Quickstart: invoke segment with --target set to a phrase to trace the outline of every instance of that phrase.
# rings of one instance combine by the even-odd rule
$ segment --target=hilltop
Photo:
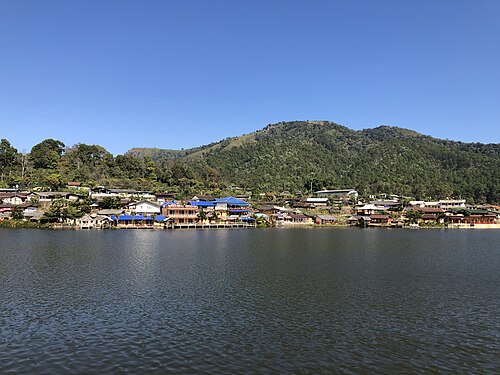
[[[219,142],[175,153],[170,150],[148,149],[134,149],[134,155],[149,156],[157,162],[164,163],[174,160],[189,169],[191,173],[211,182],[222,182],[227,185],[241,186],[251,191],[291,191],[304,190],[312,181],[313,189],[355,187],[364,194],[386,192],[421,197],[436,197],[461,196],[478,201],[498,201],[500,197],[499,187],[500,175],[500,144],[465,143],[438,139],[407,129],[385,126],[358,131],[327,121],[295,121],[268,125],[263,129],[243,136],[228,138]]]
[[[477,203],[500,203],[500,144],[465,143],[433,138],[408,129],[386,126],[356,131],[335,123],[326,121],[293,121],[268,125],[259,131],[184,150],[166,150],[155,148],[134,148],[123,155],[112,156],[103,146],[80,144],[68,147],[58,140],[48,139],[34,146],[28,155],[22,155],[5,139],[0,142],[0,186],[19,185],[25,188],[45,188],[56,190],[63,188],[69,182],[78,182],[85,186],[103,185],[108,187],[158,191],[173,190],[185,196],[202,192],[250,192],[254,193],[287,191],[294,193],[335,188],[355,188],[363,195],[390,193],[424,199],[436,199],[448,197],[461,197]]]

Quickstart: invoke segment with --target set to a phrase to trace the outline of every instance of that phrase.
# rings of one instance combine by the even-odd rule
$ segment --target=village
[[[248,194],[220,197],[200,194],[180,200],[174,192],[157,193],[127,189],[113,189],[100,186],[92,188],[81,187],[79,182],[69,182],[64,191],[20,191],[16,188],[0,188],[0,225],[5,226],[23,226],[82,229],[165,229],[214,228],[295,227],[302,226],[347,226],[393,228],[500,228],[500,207],[492,205],[470,205],[463,199],[444,199],[433,201],[414,200],[396,195],[383,194],[361,200],[356,189],[320,190],[306,196],[294,196],[288,192],[259,194],[255,196]]]

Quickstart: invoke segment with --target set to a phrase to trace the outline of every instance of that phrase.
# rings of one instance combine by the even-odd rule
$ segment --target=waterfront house
[[[322,225],[329,224],[334,224],[336,220],[337,219],[333,216],[329,215],[317,215],[316,218],[316,224]]]
[[[152,228],[154,225],[154,218],[149,215],[135,214],[131,215],[127,214],[122,214],[117,217],[112,216],[111,219],[116,222],[118,227],[123,228]]]
[[[108,217],[104,215],[92,214],[86,214],[81,218],[77,220],[77,225],[82,229],[103,229],[111,227],[112,220]]]
[[[182,224],[196,224],[199,220],[198,212],[199,210],[197,206],[186,205],[180,204],[164,204],[161,209],[162,210],[162,214],[167,220],[171,224],[177,225]]]
[[[314,220],[312,216],[303,214],[295,214],[291,213],[293,214],[288,214],[289,220],[286,221],[292,224],[298,224],[305,225],[314,224]]]
[[[198,201],[192,201],[191,200],[190,205],[198,208],[198,212],[199,222],[203,224],[209,223],[210,222],[216,218],[215,211],[215,203],[211,201],[206,201],[200,200]]]
[[[472,214],[468,215],[460,214],[450,214],[444,217],[445,223],[451,226],[464,226],[468,227],[483,226],[492,226],[497,223],[497,219],[496,215],[488,213],[483,214]]]
[[[216,214],[221,220],[235,221],[242,217],[247,216],[252,212],[248,208],[249,204],[243,200],[230,196],[223,198],[217,198],[214,200],[215,206],[214,210]]]
[[[416,206],[415,207],[407,208],[404,213],[415,212],[420,212],[421,214],[419,221],[425,223],[444,223],[444,210],[440,208],[434,207],[430,207],[422,206],[424,207]]]
[[[371,219],[370,216],[359,215],[355,215],[348,218],[347,221],[348,224],[354,226],[358,226],[365,227],[371,223]]]
[[[390,225],[392,221],[392,220],[391,216],[382,214],[373,214],[371,215],[370,216],[370,226],[379,226]]]

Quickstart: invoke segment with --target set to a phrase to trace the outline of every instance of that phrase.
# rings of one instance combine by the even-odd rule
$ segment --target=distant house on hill
[[[339,199],[352,197],[356,198],[358,197],[358,193],[355,189],[351,189],[347,188],[349,189],[340,189],[324,190],[316,191],[315,194],[319,197],[331,197]]]
[[[0,202],[4,203],[8,203],[14,205],[18,205],[22,204],[28,200],[28,196],[27,195],[15,192],[0,192]]]
[[[216,198],[217,197],[206,195],[196,195],[190,199],[192,200],[190,201],[197,202],[211,202],[215,200]]]
[[[306,198],[306,203],[315,207],[324,207],[328,206],[329,200],[328,202],[328,198]]]
[[[138,202],[135,202],[128,205],[130,211],[131,211],[137,214],[150,215],[155,214],[160,214],[161,212],[161,207],[158,205],[154,203],[147,201],[142,201]]]

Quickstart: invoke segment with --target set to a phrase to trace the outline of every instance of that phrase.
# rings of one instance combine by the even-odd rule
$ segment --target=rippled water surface
[[[500,373],[500,232],[495,230],[395,230],[311,229],[143,231],[49,231],[0,229],[0,373],[106,373],[326,373],[475,372]]]

